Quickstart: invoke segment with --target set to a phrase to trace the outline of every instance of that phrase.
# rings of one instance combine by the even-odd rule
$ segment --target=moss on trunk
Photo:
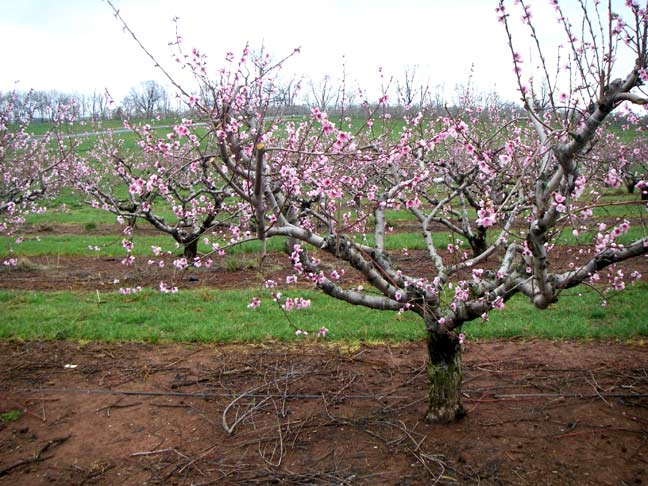
[[[456,336],[449,334],[441,334],[428,332],[428,346],[429,362],[427,368],[427,373],[429,381],[429,402],[426,420],[430,422],[444,423],[453,422],[464,417],[466,413],[461,401],[461,385],[462,381],[461,356],[461,344]]]

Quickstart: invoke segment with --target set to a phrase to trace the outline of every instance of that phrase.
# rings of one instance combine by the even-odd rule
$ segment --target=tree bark
[[[472,237],[468,239],[473,253],[473,257],[477,257],[486,251],[488,247],[486,239],[486,231],[480,228],[479,234]]]
[[[429,360],[427,371],[429,382],[429,403],[426,418],[427,422],[442,423],[447,423],[456,421],[464,417],[466,413],[461,401],[461,385],[463,376],[461,366],[461,345],[457,337],[451,334],[443,333],[443,334],[429,331],[427,338]]]
[[[198,237],[194,237],[190,242],[184,244],[184,257],[190,262],[194,260],[197,256],[198,252]]]

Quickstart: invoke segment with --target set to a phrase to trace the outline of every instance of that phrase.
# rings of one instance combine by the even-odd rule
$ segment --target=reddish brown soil
[[[603,484],[618,485],[645,484],[648,470],[648,350],[640,345],[538,341],[487,342],[466,345],[464,395],[469,417],[453,425],[424,424],[426,379],[424,345],[419,343],[342,350],[322,345],[215,346],[120,344],[77,344],[65,342],[0,342],[0,411],[25,410],[21,419],[0,425],[0,484],[14,485],[147,484],[187,484],[248,485],[267,484],[420,485],[435,484]]]
[[[53,291],[57,290],[114,291],[121,287],[132,287],[139,286],[156,288],[161,281],[186,289],[205,287],[220,288],[240,288],[261,285],[264,279],[271,278],[284,281],[286,276],[293,273],[287,265],[288,258],[285,254],[273,253],[268,255],[260,268],[258,257],[251,255],[238,255],[217,260],[212,268],[190,268],[184,271],[177,271],[173,267],[171,258],[167,259],[165,267],[147,266],[145,257],[140,257],[134,266],[128,267],[121,264],[122,258],[73,256],[50,256],[22,258],[16,268],[0,267],[0,288],[8,289]],[[406,273],[432,278],[435,274],[434,268],[424,251],[409,251],[407,255],[399,254],[393,256],[392,261]],[[628,275],[635,270],[641,272],[643,281],[648,281],[648,258],[640,257],[618,265]],[[576,250],[567,249],[562,253],[553,255],[552,268],[566,269]],[[363,283],[362,277],[351,268],[346,268],[345,284]],[[329,255],[322,253],[317,256],[324,260],[325,268],[334,269],[340,266]],[[495,268],[495,258],[479,265],[484,268]],[[470,278],[470,269],[465,269],[465,278]]]

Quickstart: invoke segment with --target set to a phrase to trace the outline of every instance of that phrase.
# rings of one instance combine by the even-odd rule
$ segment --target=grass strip
[[[0,291],[0,306],[2,313],[0,324],[0,339],[66,339],[80,341],[91,340],[95,341],[256,342],[301,340],[305,338],[295,336],[295,328],[308,330],[311,336],[322,326],[330,330],[327,340],[361,342],[409,341],[424,338],[423,322],[414,314],[379,311],[353,306],[327,297],[319,292],[303,290],[286,292],[286,296],[301,297],[313,300],[310,308],[289,313],[290,323],[277,304],[266,298],[258,309],[247,309],[247,303],[259,293],[252,289],[220,291],[211,289],[183,290],[176,294],[163,294],[149,290],[133,295],[105,293]],[[521,295],[509,301],[504,310],[492,312],[488,323],[476,321],[465,325],[463,331],[469,340],[518,337],[537,338],[582,339],[600,338],[626,340],[639,340],[648,335],[648,308],[643,305],[648,288],[647,284],[637,284],[624,291],[606,296],[609,305],[602,308],[599,294],[591,290],[583,291],[581,296],[575,289],[563,295],[560,302],[543,311],[538,311]]]

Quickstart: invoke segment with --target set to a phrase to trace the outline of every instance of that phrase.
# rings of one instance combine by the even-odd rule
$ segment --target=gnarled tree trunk
[[[184,243],[184,247],[183,256],[190,262],[196,258],[198,254],[198,236],[189,241]]]
[[[461,345],[458,338],[454,334],[440,333],[429,331],[427,338],[429,361],[427,368],[427,373],[429,381],[429,407],[426,416],[427,421],[444,423],[456,421],[464,417],[466,413],[461,401],[461,386],[462,380],[461,357]]]

